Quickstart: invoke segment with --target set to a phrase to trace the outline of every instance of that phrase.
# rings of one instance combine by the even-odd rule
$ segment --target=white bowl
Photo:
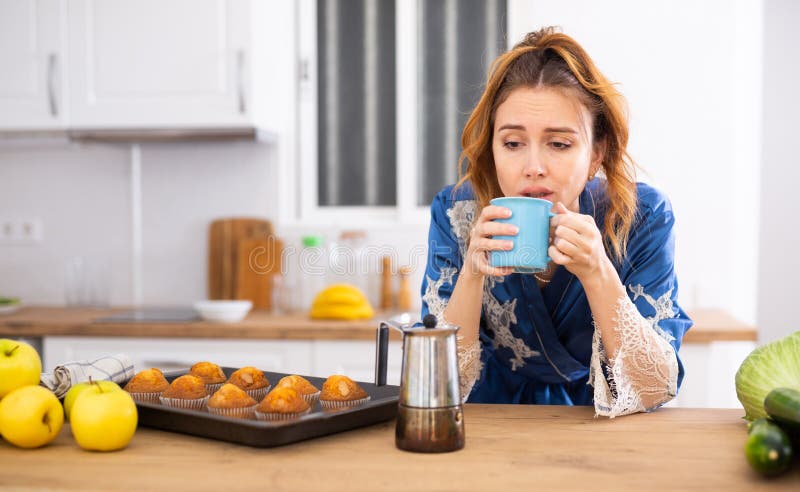
[[[252,307],[252,302],[248,300],[207,300],[203,301],[198,301],[193,304],[194,308],[204,320],[216,322],[233,323],[238,322],[244,319]]]
[[[11,314],[15,312],[21,308],[23,304],[19,303],[15,303],[13,304],[6,304],[0,305],[0,315]]]

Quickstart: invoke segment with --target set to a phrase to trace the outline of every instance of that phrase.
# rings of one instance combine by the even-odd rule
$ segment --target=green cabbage
[[[745,359],[736,373],[735,380],[737,396],[746,411],[746,420],[753,420],[767,416],[764,407],[764,399],[771,390],[780,387],[788,387],[800,390],[800,330],[780,340],[764,345],[753,350]]]

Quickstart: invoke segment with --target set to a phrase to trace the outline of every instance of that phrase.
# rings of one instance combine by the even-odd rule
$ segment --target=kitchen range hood
[[[254,127],[188,127],[184,128],[175,127],[171,128],[79,128],[51,130],[0,130],[0,142],[37,141],[60,141],[114,143],[152,143],[214,141],[244,141],[273,143],[276,139],[276,135],[271,132]]]

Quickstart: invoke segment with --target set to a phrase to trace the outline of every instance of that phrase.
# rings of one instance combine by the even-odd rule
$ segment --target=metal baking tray
[[[277,422],[239,419],[211,414],[206,411],[173,408],[157,404],[137,402],[139,425],[162,430],[192,435],[257,447],[273,447],[353,429],[396,418],[400,387],[391,385],[376,386],[372,383],[356,381],[371,396],[370,401],[357,407],[346,409],[324,410],[317,401],[310,413],[293,420]],[[288,374],[264,371],[265,375],[273,385]],[[169,382],[189,371],[183,370],[164,373]],[[303,376],[320,389],[326,378]],[[237,368],[223,367],[227,377]]]

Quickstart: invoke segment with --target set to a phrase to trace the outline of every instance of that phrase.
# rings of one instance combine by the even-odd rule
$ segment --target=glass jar
[[[324,238],[320,235],[308,235],[302,237],[302,248],[299,254],[298,261],[299,309],[303,311],[309,311],[315,297],[328,285],[329,258],[324,242]]]
[[[330,269],[332,282],[354,285],[366,295],[373,307],[376,301],[370,295],[376,287],[375,279],[379,270],[374,263],[375,258],[370,258],[370,253],[367,241],[367,232],[359,230],[342,231],[336,243],[331,245],[330,252]]]

